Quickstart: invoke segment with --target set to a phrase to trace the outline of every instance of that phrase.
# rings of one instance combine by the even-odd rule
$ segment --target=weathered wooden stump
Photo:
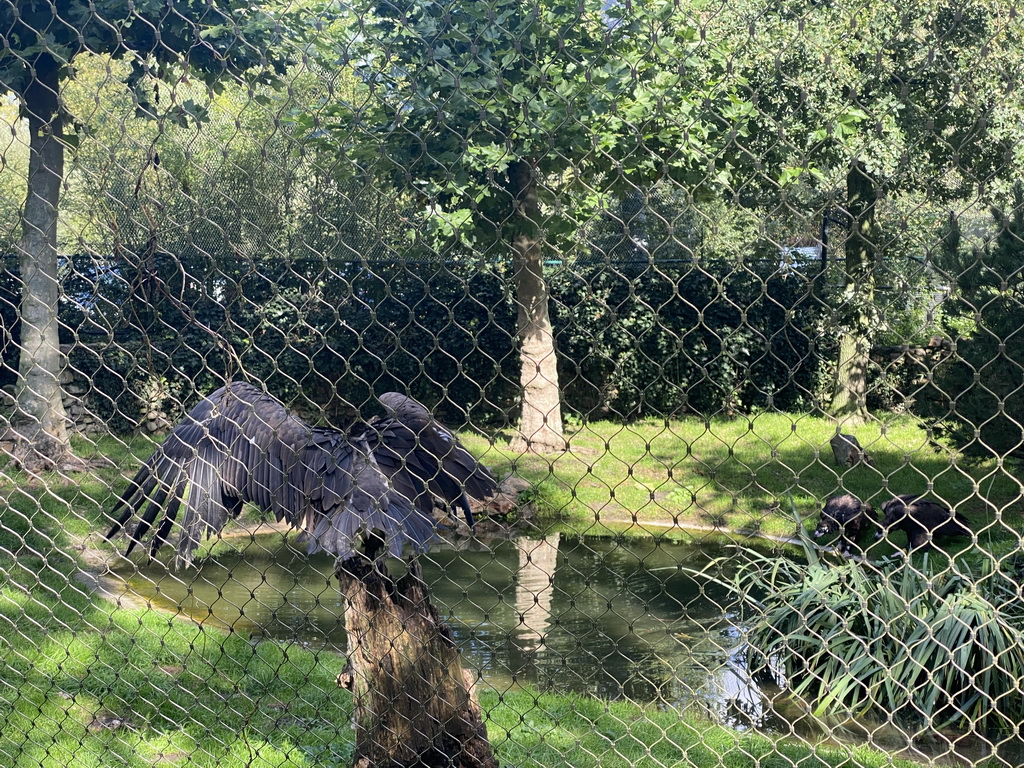
[[[355,765],[359,768],[497,768],[474,691],[472,672],[464,671],[452,634],[432,604],[416,560],[411,560],[407,574],[396,581],[390,577],[384,564],[359,557],[344,561],[335,571],[345,598],[345,620],[348,639],[348,667],[337,682],[353,691],[356,742]]]

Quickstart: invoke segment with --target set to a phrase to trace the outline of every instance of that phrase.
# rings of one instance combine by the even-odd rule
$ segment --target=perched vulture
[[[125,529],[130,540],[126,556],[139,544],[147,545],[152,556],[167,541],[176,523],[180,526],[177,545],[178,562],[189,562],[201,539],[217,533],[249,503],[306,533],[311,553],[323,549],[344,560],[353,556],[365,540],[370,557],[383,544],[392,555],[400,555],[406,542],[421,552],[436,530],[432,512],[435,502],[460,505],[470,525],[474,524],[468,498],[485,499],[497,492],[493,477],[423,405],[403,395],[389,392],[380,398],[388,415],[358,423],[346,430],[310,426],[272,396],[247,383],[233,382],[213,393],[191,411],[141,467],[111,512],[116,521],[106,535],[109,540]]]

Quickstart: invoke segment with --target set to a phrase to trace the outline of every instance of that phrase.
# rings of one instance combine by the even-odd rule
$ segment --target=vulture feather
[[[470,526],[473,522],[468,498],[485,499],[497,492],[494,478],[422,404],[395,392],[380,397],[388,415],[357,424],[345,431],[312,426],[290,413],[280,401],[251,384],[235,381],[206,397],[176,426],[130,482],[110,514],[117,519],[107,534],[109,540],[125,529],[130,539],[126,556],[138,545],[146,545],[153,556],[178,525],[178,562],[188,562],[202,539],[217,533],[249,503],[304,532],[311,552],[323,549],[343,559],[353,556],[363,539],[383,542],[391,554],[398,556],[407,542],[421,552],[436,530],[432,510],[435,502],[460,505]]]

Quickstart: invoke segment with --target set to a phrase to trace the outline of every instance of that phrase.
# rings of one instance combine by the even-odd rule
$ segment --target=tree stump
[[[348,667],[338,682],[353,691],[356,746],[354,765],[360,768],[497,768],[475,694],[472,673],[462,670],[460,656],[451,632],[434,607],[416,561],[411,560],[407,574],[395,582],[383,564],[358,557],[344,561],[336,571],[345,600],[345,620],[348,639]]]

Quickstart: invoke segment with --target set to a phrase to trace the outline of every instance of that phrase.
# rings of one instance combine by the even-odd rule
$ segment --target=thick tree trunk
[[[542,453],[566,450],[560,407],[560,392],[553,332],[549,314],[549,290],[543,274],[543,264],[539,225],[540,215],[533,169],[528,161],[517,161],[509,167],[509,180],[517,213],[512,243],[521,363],[522,412],[517,436],[511,442],[512,450],[520,452],[532,451]]]
[[[23,287],[20,311],[21,345],[15,410],[8,439],[14,443],[13,455],[21,465],[31,471],[66,466],[72,462],[66,416],[61,397],[60,375],[65,362],[60,352],[58,326],[58,301],[60,293],[57,246],[58,207],[64,169],[64,151],[59,91],[59,64],[50,54],[43,54],[35,60],[35,76],[23,93],[28,116],[30,140],[30,154],[27,195],[22,218],[23,235],[18,247]]]
[[[851,231],[845,245],[845,271],[839,354],[837,363],[830,413],[842,423],[858,423],[870,418],[867,406],[868,378],[874,309],[874,290],[877,238],[875,215],[877,196],[877,185],[861,162],[854,160],[851,165],[847,178],[847,211],[851,220]]]
[[[463,668],[451,633],[430,601],[429,593],[413,560],[407,574],[396,582],[390,578],[382,564],[373,565],[359,557],[343,562],[336,572],[345,601],[345,619],[349,650],[349,667],[338,682],[353,691],[356,749],[354,765],[358,768],[497,768],[474,692],[472,674]]]

